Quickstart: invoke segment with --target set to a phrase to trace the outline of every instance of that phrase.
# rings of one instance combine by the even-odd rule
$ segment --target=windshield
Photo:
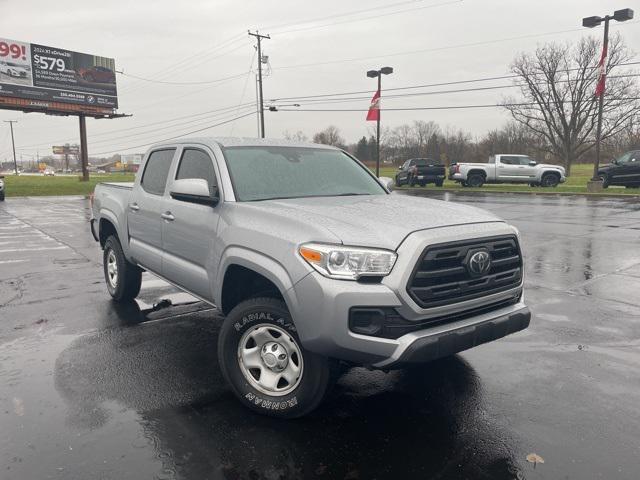
[[[293,147],[261,147],[230,147],[224,149],[225,158],[229,169],[237,200],[242,201],[266,200],[280,198],[292,198],[347,195],[379,195],[386,194],[385,190],[365,168],[341,151],[317,148]]]

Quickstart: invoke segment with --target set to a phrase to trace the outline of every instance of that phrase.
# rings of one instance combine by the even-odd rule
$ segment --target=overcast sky
[[[582,17],[609,13],[628,6],[640,14],[638,0],[475,0],[375,1],[367,0],[307,2],[298,0],[206,1],[93,1],[0,0],[0,37],[115,58],[116,67],[126,75],[118,75],[119,112],[134,115],[130,118],[110,120],[88,120],[89,155],[142,152],[148,143],[206,127],[254,111],[250,105],[211,113],[207,112],[255,102],[254,41],[246,35],[247,29],[257,29],[273,38],[263,43],[271,71],[264,81],[264,99],[374,90],[375,80],[365,77],[368,69],[393,66],[394,74],[383,77],[383,89],[505,75],[512,58],[521,51],[533,51],[538,43],[575,41],[585,34],[602,35],[602,27],[590,31],[580,27]],[[51,145],[78,141],[77,117],[57,117],[0,110],[0,120],[14,119],[18,155],[50,154]],[[278,112],[265,112],[267,136],[282,137],[284,132],[302,131],[309,136],[331,124],[338,127],[349,143],[368,133],[372,123],[365,122],[365,112]],[[509,120],[505,112],[498,108],[384,112],[383,124],[391,127],[417,120],[432,120],[445,127],[461,128],[479,136]],[[383,100],[383,108],[450,106],[495,103],[514,89],[506,89],[429,95]],[[257,122],[255,114],[197,134],[217,136],[257,136]],[[367,109],[369,93],[346,96],[367,98],[332,104],[314,104],[300,100],[297,109]],[[640,53],[640,29],[638,20],[612,25],[612,32],[620,31],[631,48]],[[8,124],[0,123],[0,161],[11,158]],[[421,92],[463,88],[459,85],[416,89]],[[189,85],[146,82],[125,74],[166,82],[193,83]],[[468,86],[504,85],[508,79]]]

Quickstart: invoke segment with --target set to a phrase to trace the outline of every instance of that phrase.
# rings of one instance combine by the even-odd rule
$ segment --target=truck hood
[[[421,230],[464,224],[495,222],[502,222],[500,218],[486,211],[473,207],[421,197],[398,194],[376,195],[333,197],[319,197],[262,201],[253,204],[265,213],[294,219],[318,227],[323,227],[341,240],[343,244],[383,248],[395,250],[410,233]]]

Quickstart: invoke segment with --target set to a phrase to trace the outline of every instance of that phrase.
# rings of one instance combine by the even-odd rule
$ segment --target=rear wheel
[[[309,413],[320,404],[329,388],[332,378],[329,359],[303,349],[287,307],[281,300],[270,298],[253,298],[240,303],[227,316],[220,332],[218,342],[218,352],[219,364],[224,377],[242,404],[259,413],[280,418],[296,418]]]
[[[557,187],[558,184],[560,179],[558,175],[553,173],[548,173],[544,175],[543,176],[541,180],[541,186],[544,187]]]
[[[130,301],[136,297],[140,291],[142,271],[139,267],[129,262],[124,255],[121,244],[116,236],[113,235],[108,237],[104,245],[103,260],[104,275],[108,290],[115,301],[122,302]]]
[[[468,186],[474,188],[481,188],[485,181],[485,177],[484,176],[480,174],[475,173],[468,176],[467,181]]]
[[[609,185],[609,181],[607,176],[605,175],[600,175],[599,177],[602,182],[603,189],[604,188],[608,188]]]

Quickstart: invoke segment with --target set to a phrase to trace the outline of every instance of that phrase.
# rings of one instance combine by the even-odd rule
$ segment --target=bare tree
[[[290,140],[295,141],[304,142],[308,141],[308,137],[300,130],[299,130],[294,133],[292,133],[287,130],[283,132],[283,136],[286,140]]]
[[[320,132],[316,133],[313,137],[313,142],[323,144],[342,147],[344,146],[345,142],[344,138],[342,137],[339,129],[332,125],[326,128]]]
[[[594,147],[597,116],[597,99],[594,94],[599,73],[597,66],[600,55],[601,45],[598,40],[587,36],[574,46],[551,43],[539,47],[534,54],[523,53],[511,64],[511,70],[517,77],[516,84],[520,89],[523,99],[507,99],[502,103],[515,120],[525,125],[541,140],[545,150],[563,160],[568,174],[574,160],[578,159]],[[603,140],[617,134],[638,113],[640,106],[638,99],[640,95],[633,78],[625,75],[618,67],[615,75],[608,76],[604,103],[602,135]],[[619,35],[614,35],[609,42],[609,54],[606,66],[607,76],[615,68],[631,59],[633,55]]]

